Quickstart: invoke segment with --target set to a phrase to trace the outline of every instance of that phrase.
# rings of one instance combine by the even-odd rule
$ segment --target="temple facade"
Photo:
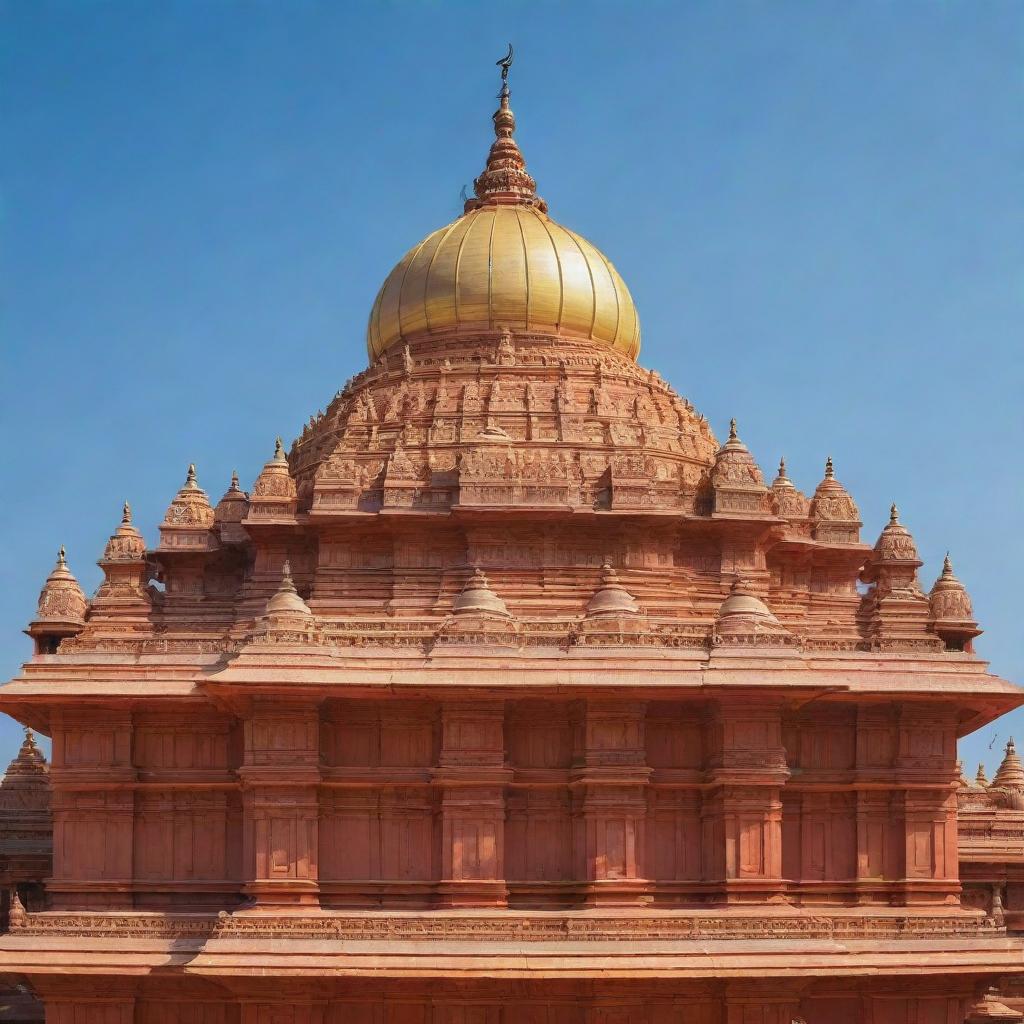
[[[36,651],[19,676],[0,689],[0,708],[51,738],[52,868],[39,891],[12,895],[9,929],[0,939],[0,971],[32,990],[51,1024],[932,1024],[1020,1020],[1007,979],[1024,968],[1024,871],[1008,852],[1024,818],[1024,771],[1012,750],[991,787],[963,782],[955,741],[1024,702],[1021,690],[990,674],[971,646],[979,631],[966,590],[948,561],[926,594],[917,549],[894,505],[873,546],[861,539],[861,513],[828,459],[814,495],[801,494],[782,466],[769,483],[733,423],[722,444],[690,402],[637,362],[641,325],[628,288],[604,253],[550,217],[517,145],[507,83],[494,118],[495,139],[463,215],[411,248],[386,279],[369,315],[369,367],[345,384],[287,450],[280,440],[248,493],[236,478],[214,504],[191,465],[149,547],[126,505],[99,563],[105,579],[87,600],[61,552],[28,630]]]

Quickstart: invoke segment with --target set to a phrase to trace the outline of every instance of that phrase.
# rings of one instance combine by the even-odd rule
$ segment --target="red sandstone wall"
[[[451,983],[438,983],[433,993],[418,989],[399,990],[389,996],[370,992],[361,997],[291,996],[287,1002],[258,996],[242,1002],[135,998],[81,1001],[58,999],[47,1000],[47,1024],[790,1024],[795,1017],[812,1024],[962,1024],[966,1010],[964,996],[885,994],[872,995],[800,996],[787,991],[769,993],[766,986],[751,982],[729,987],[736,991],[684,994],[655,990],[645,992],[629,985],[618,995],[594,993],[590,985],[562,983],[544,987],[526,984],[488,996],[471,986],[460,994]]]
[[[191,715],[67,710],[55,716],[53,769],[55,850],[51,900],[56,907],[228,906],[240,899],[342,905],[553,905],[762,901],[783,895],[801,902],[850,903],[949,902],[958,896],[953,715],[933,705],[856,706],[818,701],[795,711],[771,697],[733,701],[455,700],[332,701],[323,705],[258,701],[244,722],[201,708]]]

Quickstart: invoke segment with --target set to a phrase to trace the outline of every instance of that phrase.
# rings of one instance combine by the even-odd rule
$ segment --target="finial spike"
[[[778,472],[779,477],[785,478],[787,476],[786,467],[786,463],[784,455],[783,457],[780,457]]]
[[[737,440],[738,436],[737,431],[737,422],[735,418],[731,418],[729,426],[729,440]]]
[[[825,478],[830,480],[834,478],[834,467],[832,457],[828,456],[826,460],[825,469]]]
[[[513,137],[516,126],[515,116],[510,107],[510,95],[507,81],[509,68],[512,62],[512,48],[510,44],[508,54],[496,63],[502,68],[502,84],[499,108],[492,116],[495,140],[491,147],[484,171],[474,182],[474,198],[466,201],[465,208],[467,212],[484,204],[511,204],[533,206],[544,212],[547,206],[536,194],[536,181],[527,173],[524,159]]]
[[[508,43],[508,51],[506,55],[494,63],[501,68],[502,91],[503,95],[507,95],[508,87],[507,85],[508,75],[514,59],[514,53],[512,44]]]
[[[892,502],[890,510],[890,525],[896,525],[899,523],[899,511],[896,504]]]
[[[274,461],[279,462],[285,462],[286,458],[284,453],[282,437],[278,436],[275,440]]]
[[[185,485],[186,488],[193,489],[198,487],[195,464],[191,462],[188,467]]]
[[[947,551],[944,558],[942,574],[943,576],[948,577],[953,575],[953,566],[951,560],[949,551]]]
[[[132,523],[132,514],[129,502],[125,499],[122,512],[122,524],[129,525]]]
[[[64,545],[62,543],[59,548],[57,559],[57,567],[66,568],[66,553]]]
[[[230,491],[236,491],[240,490],[239,476],[237,470],[232,470],[230,486]]]

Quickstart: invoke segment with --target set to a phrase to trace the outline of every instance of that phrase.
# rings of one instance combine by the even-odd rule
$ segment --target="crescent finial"
[[[510,42],[508,45],[508,53],[502,58],[496,61],[496,66],[501,67],[501,75],[503,84],[507,84],[509,70],[513,62],[514,54],[513,47]]]

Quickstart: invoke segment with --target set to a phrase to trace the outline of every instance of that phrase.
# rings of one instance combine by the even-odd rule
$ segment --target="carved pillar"
[[[575,751],[571,782],[573,791],[575,872],[586,905],[634,904],[649,898],[650,884],[643,876],[645,825],[649,769],[646,765],[645,738],[646,702],[609,702],[589,700],[580,704],[575,729]]]
[[[957,836],[956,767],[956,709],[941,706],[907,703],[900,707],[896,767],[898,779],[904,788],[897,798],[903,823],[905,898],[907,903],[958,903],[960,891]]]
[[[131,786],[138,776],[132,762],[132,721],[130,713],[105,709],[53,711],[53,750],[50,774],[54,833],[53,876],[47,886],[53,910],[128,908],[132,907],[134,792]]]
[[[715,702],[709,714],[707,780],[702,816],[703,824],[705,880],[719,886],[726,902],[778,901],[782,899],[782,815],[781,788],[789,777],[781,729],[781,708],[777,702],[754,696]]]
[[[506,906],[508,894],[504,870],[505,788],[513,774],[506,766],[504,743],[504,701],[446,702],[442,706],[442,740],[438,766],[434,769],[433,779],[440,792],[441,872],[437,890],[439,904],[449,906]]]
[[[239,772],[243,786],[243,854],[246,881],[242,891],[258,905],[318,905],[318,785],[320,781],[319,758],[319,714],[316,705],[260,700],[256,700],[251,716],[246,719],[244,763]]]

